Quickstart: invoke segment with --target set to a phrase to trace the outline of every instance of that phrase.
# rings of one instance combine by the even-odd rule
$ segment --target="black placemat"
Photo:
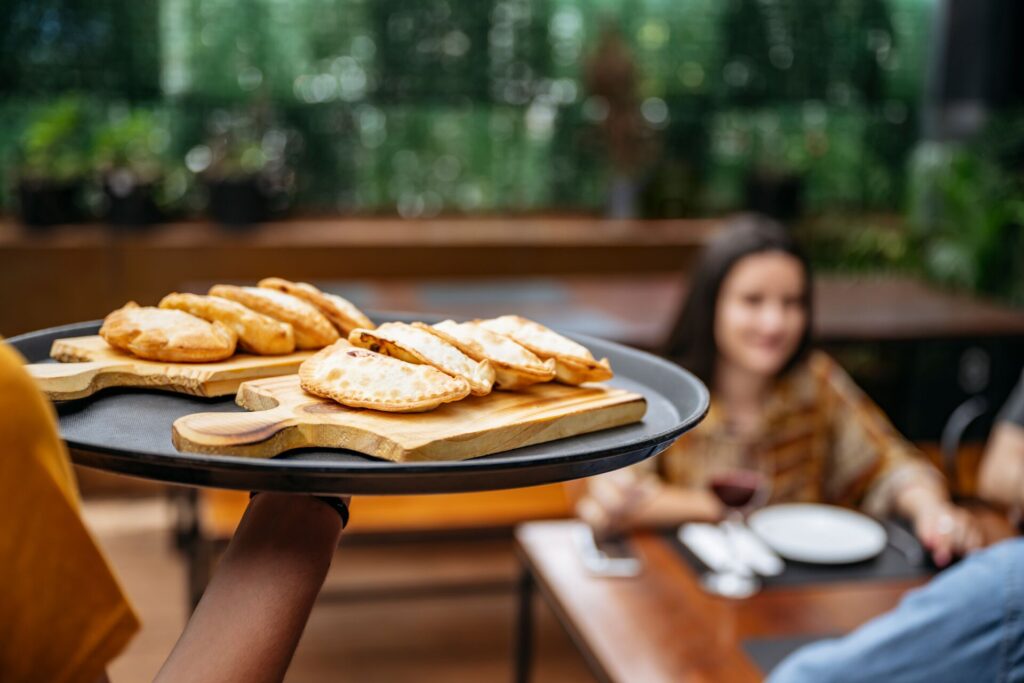
[[[890,541],[879,556],[864,562],[836,565],[809,564],[787,560],[785,570],[778,576],[763,578],[764,588],[787,587],[825,583],[922,578],[934,574],[937,570],[927,554],[909,531],[895,522],[885,522]],[[675,530],[665,532],[665,539],[696,572],[702,573],[708,569],[679,539]]]
[[[798,649],[804,646],[834,636],[822,635],[804,635],[800,636],[752,638],[742,641],[741,645],[746,654],[763,673],[767,675],[785,658]]]

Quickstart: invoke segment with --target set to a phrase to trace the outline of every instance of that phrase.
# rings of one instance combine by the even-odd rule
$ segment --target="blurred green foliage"
[[[110,106],[105,117],[96,125],[91,148],[92,167],[100,177],[95,180],[108,179],[116,175],[121,184],[129,182],[133,185],[145,185],[152,188],[154,202],[166,216],[182,211],[189,195],[195,192],[193,175],[189,173],[182,158],[172,153],[170,117],[166,111],[121,105]]]
[[[198,146],[217,147],[216,118],[272,115],[273,126],[288,132],[297,208],[307,211],[388,212],[424,217],[442,212],[597,211],[604,206],[610,168],[601,126],[607,105],[587,91],[586,73],[602,28],[615,23],[629,45],[635,67],[637,105],[658,149],[637,180],[647,188],[642,206],[650,216],[684,215],[729,210],[740,205],[744,178],[755,167],[803,174],[808,210],[895,210],[902,204],[904,168],[914,142],[933,0],[600,0],[11,0],[0,10],[0,164],[10,167],[22,132],[55,97],[67,92],[82,92],[98,111],[128,106],[166,117],[167,154],[181,161]],[[251,165],[264,153],[262,139],[245,150],[223,154],[223,164]]]
[[[1024,154],[1024,121],[1018,116],[999,120],[989,125],[987,132],[970,143],[954,144],[930,143],[921,146],[914,156],[910,217],[910,227],[920,247],[923,272],[934,280],[949,286],[1007,298],[1024,304],[1024,176],[1019,155]],[[1010,160],[1002,158],[1008,150],[1017,152],[1018,158]]]
[[[802,222],[796,228],[796,234],[817,270],[856,273],[902,272],[907,273],[921,273],[921,264],[918,251],[919,241],[907,227],[907,223],[895,215],[839,213],[823,214]]]
[[[32,181],[49,180],[64,182],[82,177],[89,171],[88,130],[83,102],[77,97],[64,97],[39,110],[30,124],[23,129],[20,137],[19,156],[16,173],[19,178]]]
[[[167,161],[167,150],[169,146],[169,133],[166,123],[160,120],[156,113],[143,109],[130,110],[122,107],[113,110],[106,121],[98,127],[94,137],[93,156],[96,167],[102,171],[118,168],[132,169],[141,178],[151,178],[160,174]]]
[[[1021,112],[1008,112],[994,118],[976,138],[962,142],[923,142],[918,145],[909,163],[906,219],[899,215],[858,214],[838,212],[818,215],[798,226],[798,235],[818,269],[852,272],[896,271],[918,275],[942,286],[1024,304],[1024,186],[1024,117]]]

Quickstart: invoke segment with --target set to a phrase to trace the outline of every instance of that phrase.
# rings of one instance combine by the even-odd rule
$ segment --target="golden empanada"
[[[464,380],[453,377],[429,365],[410,363],[365,349],[355,347],[345,340],[341,340],[320,351],[302,363],[299,370],[300,386],[309,393],[334,400],[346,406],[393,412],[420,412],[433,409],[444,403],[460,400],[470,393],[469,384]]]
[[[220,322],[236,333],[239,347],[248,352],[263,355],[274,355],[292,353],[295,348],[294,334],[291,325],[259,313],[239,303],[225,298],[184,293],[173,293],[164,297],[159,304],[159,308],[181,310],[211,322]]]
[[[373,330],[357,329],[350,333],[349,340],[352,344],[388,355],[409,362],[430,365],[452,376],[466,380],[475,396],[490,394],[495,377],[494,370],[488,361],[477,362],[438,336],[408,324],[397,322],[388,322]]]
[[[596,360],[590,351],[583,346],[559,334],[540,324],[518,316],[507,315],[493,319],[477,321],[480,325],[494,332],[506,335],[535,354],[542,359],[554,358],[556,365],[556,379],[564,384],[576,385],[591,381],[603,381],[611,378],[613,374],[608,359]]]
[[[293,282],[279,278],[273,277],[264,279],[259,282],[259,287],[280,291],[294,296],[311,304],[327,317],[343,336],[347,336],[355,328],[374,329],[375,325],[365,314],[349,301],[340,296],[323,292],[311,284],[300,282]]]
[[[445,340],[476,361],[488,360],[495,371],[495,388],[506,390],[521,388],[529,385],[554,379],[556,362],[552,359],[542,361],[533,353],[507,336],[493,332],[474,322],[456,323],[450,319],[431,326],[416,322],[414,325],[430,331]]]
[[[162,309],[154,307],[140,307],[134,302],[130,302],[123,307],[109,314],[105,319],[99,333],[107,343],[116,348],[147,360],[177,362],[211,362],[226,359],[234,353],[236,345],[236,334],[218,321],[211,323],[183,311]]]
[[[210,289],[209,294],[237,302],[255,311],[291,325],[293,329],[296,347],[300,349],[319,349],[339,340],[338,332],[327,318],[309,303],[288,294],[266,288],[225,285],[216,285]]]

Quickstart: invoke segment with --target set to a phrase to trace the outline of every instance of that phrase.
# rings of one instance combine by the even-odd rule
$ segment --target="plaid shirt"
[[[861,508],[874,515],[890,514],[894,491],[909,479],[919,477],[941,477],[939,473],[892,425],[879,408],[862,392],[840,366],[823,352],[814,352],[776,384],[765,404],[760,424],[750,436],[737,436],[714,400],[704,422],[655,459],[641,465],[635,474],[656,469],[662,480],[683,486],[700,487],[706,486],[706,464],[715,458],[736,458],[736,454],[769,460],[766,470],[772,474],[771,502],[823,502]]]

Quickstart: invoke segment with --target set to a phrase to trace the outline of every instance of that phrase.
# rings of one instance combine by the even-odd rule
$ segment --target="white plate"
[[[784,558],[806,563],[825,564],[842,564],[862,561],[875,557],[884,550],[888,536],[881,524],[863,514],[835,506],[811,504],[783,504],[764,508],[751,515],[748,521],[750,528],[775,551]]]

